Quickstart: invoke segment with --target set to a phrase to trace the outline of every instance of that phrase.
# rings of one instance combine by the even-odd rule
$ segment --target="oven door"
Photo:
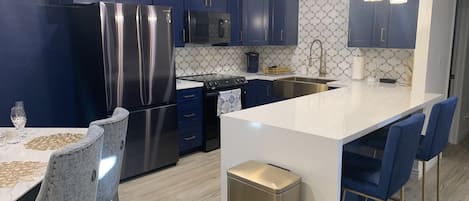
[[[220,146],[220,119],[217,115],[217,111],[219,91],[211,91],[209,92],[205,92],[204,103],[204,143],[203,148],[206,152],[218,149]],[[240,87],[235,88],[231,88],[220,90],[220,91],[231,90],[239,88],[242,90],[241,95],[242,109],[246,108],[245,99],[246,91],[244,86]]]

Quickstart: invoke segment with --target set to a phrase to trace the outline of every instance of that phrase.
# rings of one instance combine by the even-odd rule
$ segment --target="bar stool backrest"
[[[391,126],[388,135],[382,161],[379,185],[380,191],[384,192],[389,197],[395,193],[409,180],[413,165],[413,162],[415,158],[419,144],[419,138],[424,124],[425,116],[424,114],[415,114],[410,117]]]
[[[448,140],[456,107],[457,106],[458,98],[452,97],[444,101],[439,103],[435,104],[432,109],[425,137],[421,144],[420,150],[417,159],[427,161],[433,158],[444,150],[448,144]]]

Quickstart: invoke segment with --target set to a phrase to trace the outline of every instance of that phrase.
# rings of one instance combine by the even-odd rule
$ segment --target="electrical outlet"
[[[469,119],[469,113],[466,113],[464,116],[464,118],[465,120]]]

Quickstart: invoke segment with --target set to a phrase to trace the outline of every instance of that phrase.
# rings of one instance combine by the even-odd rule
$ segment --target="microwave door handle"
[[[224,38],[225,36],[225,23],[223,19],[220,19],[218,25],[218,34],[219,38]]]

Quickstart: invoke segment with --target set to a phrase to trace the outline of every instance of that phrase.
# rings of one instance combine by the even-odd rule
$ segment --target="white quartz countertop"
[[[337,89],[265,105],[223,115],[222,118],[234,118],[249,121],[255,126],[269,125],[284,129],[296,131],[341,141],[345,144],[356,139],[365,133],[373,131],[381,127],[420,109],[425,105],[440,100],[443,95],[435,94],[416,94],[412,93],[411,88],[392,84],[368,83],[365,81],[339,81],[329,83],[330,86],[343,87]]]
[[[189,81],[177,79],[176,84],[176,89],[179,90],[189,89],[194,88],[203,87],[203,83],[199,82],[191,81]]]

